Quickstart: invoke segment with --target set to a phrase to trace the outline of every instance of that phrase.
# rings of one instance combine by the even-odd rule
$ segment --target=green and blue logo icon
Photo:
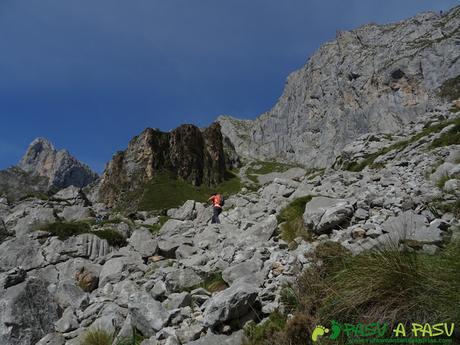
[[[321,325],[316,326],[311,335],[311,339],[314,343],[318,341],[322,338],[326,338],[330,340],[337,340],[341,334],[343,339],[347,339],[347,344],[369,344],[373,343],[398,344],[404,343],[411,344],[452,344],[455,327],[455,323],[438,323],[434,324],[424,323],[411,323],[409,326],[399,322],[388,335],[389,324],[376,322],[367,324],[359,323],[355,324],[347,323],[340,324],[333,319],[329,328]]]

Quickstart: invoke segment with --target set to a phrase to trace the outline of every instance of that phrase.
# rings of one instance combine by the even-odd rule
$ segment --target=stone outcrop
[[[15,201],[21,198],[31,195],[37,195],[46,192],[48,189],[48,181],[46,177],[39,176],[35,176],[30,173],[28,173],[17,167],[12,167],[5,170],[0,170],[0,196],[6,196],[11,201]]]
[[[281,160],[298,163],[310,167],[325,167],[331,165],[341,149],[359,136],[368,133],[394,133],[426,113],[434,111],[439,103],[438,91],[444,82],[458,76],[460,72],[460,47],[457,42],[460,36],[460,6],[442,15],[430,12],[420,14],[410,19],[395,24],[381,25],[369,24],[355,30],[338,33],[336,39],[323,45],[309,60],[305,66],[289,76],[283,95],[272,109],[253,120],[239,120],[227,116],[218,118],[224,137],[228,137],[239,154],[265,160]]]
[[[72,185],[78,187],[83,187],[91,183],[97,179],[98,175],[92,171],[88,166],[82,163],[75,158],[66,150],[61,150],[57,151],[52,144],[46,138],[36,138],[29,146],[25,154],[17,166],[24,171],[33,175],[44,177],[48,179],[48,185],[60,188],[64,188]]]
[[[47,139],[41,138],[36,138],[30,145],[18,165],[4,170],[0,170],[0,196],[7,196],[9,200],[13,202],[25,197],[32,196],[43,195],[47,193],[51,190],[60,189],[72,186],[79,188],[86,186],[95,181],[99,177],[88,166],[82,163],[75,158],[66,150],[62,150],[56,151],[54,147]]]
[[[128,194],[132,195],[159,174],[163,173],[171,175],[175,178],[179,178],[197,186],[202,184],[211,185],[217,184],[223,181],[226,169],[222,137],[219,124],[215,123],[202,130],[192,125],[183,125],[168,133],[154,129],[148,128],[131,140],[126,150],[115,154],[113,158],[108,164],[103,174],[99,191],[101,200],[110,206],[118,205],[127,199]]]
[[[40,279],[30,278],[25,281],[10,287],[0,288],[0,343],[11,345],[28,345],[37,343],[40,339],[48,333],[54,331],[54,322],[58,320],[59,316],[59,308],[52,296],[46,288],[46,283]]]

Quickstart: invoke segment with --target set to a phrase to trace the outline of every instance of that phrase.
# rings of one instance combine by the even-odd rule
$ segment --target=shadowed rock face
[[[423,13],[400,23],[385,25],[369,24],[355,30],[338,33],[336,40],[326,43],[312,56],[304,67],[289,76],[283,95],[272,109],[255,120],[238,120],[227,116],[218,118],[223,135],[231,140],[238,154],[265,160],[279,159],[315,167],[325,167],[330,165],[340,150],[359,136],[370,132],[391,133],[398,132],[408,124],[416,121],[423,115],[436,109],[439,103],[438,91],[443,82],[460,75],[460,46],[457,42],[460,36],[460,6],[441,16],[434,13]]]
[[[66,150],[55,150],[54,146],[46,139],[42,138],[36,138],[29,146],[25,154],[18,165],[20,169],[35,176],[39,176],[47,178],[49,187],[53,186],[59,188],[64,188],[72,185],[78,187],[83,187],[91,183],[97,179],[98,175],[92,171],[88,166],[80,162],[75,158]]]
[[[101,181],[100,192],[101,200],[111,206],[115,206],[125,198],[128,193],[137,191],[147,182],[154,178],[159,172],[166,172],[198,186],[202,184],[211,185],[217,184],[223,181],[225,173],[225,161],[222,137],[219,124],[215,123],[209,127],[202,130],[192,125],[183,125],[168,133],[162,132],[156,129],[148,128],[131,140],[126,150],[116,153],[106,168]]]

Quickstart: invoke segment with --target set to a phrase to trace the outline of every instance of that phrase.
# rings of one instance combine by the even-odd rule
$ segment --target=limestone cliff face
[[[34,176],[38,176],[47,178],[49,187],[65,188],[71,185],[78,187],[83,187],[91,183],[97,179],[98,175],[91,170],[88,166],[82,163],[75,158],[66,150],[55,150],[54,146],[45,138],[36,138],[29,146],[25,154],[18,165],[20,169]]]
[[[135,193],[147,182],[151,180],[159,173],[164,172],[171,173],[175,176],[196,185],[206,184],[213,185],[223,181],[225,173],[225,160],[223,148],[223,142],[219,124],[215,123],[209,127],[202,130],[192,125],[183,125],[172,131],[167,133],[151,128],[145,129],[142,133],[131,140],[126,150],[116,153],[107,165],[101,180],[99,192],[101,200],[111,206],[115,206],[129,197],[129,193]]]
[[[343,147],[362,134],[373,132],[394,133],[423,114],[434,111],[440,103],[438,91],[443,82],[460,75],[460,6],[443,15],[432,13],[423,13],[400,23],[385,25],[369,24],[355,30],[339,33],[334,41],[326,43],[312,56],[304,67],[289,76],[283,95],[272,109],[253,121],[239,120],[225,116],[218,119],[225,137],[229,138],[239,154],[262,159],[276,159],[299,163],[311,167],[322,167],[329,166]]]

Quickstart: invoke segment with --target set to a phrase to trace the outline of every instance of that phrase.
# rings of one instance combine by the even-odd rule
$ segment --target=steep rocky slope
[[[295,281],[297,275],[311,265],[311,254],[320,243],[335,241],[355,253],[404,241],[415,250],[435,254],[453,239],[459,239],[460,146],[458,139],[460,125],[458,116],[445,112],[437,115],[444,119],[433,125],[428,113],[426,123],[407,128],[413,140],[405,141],[406,136],[375,140],[372,147],[365,145],[367,137],[358,138],[353,146],[356,157],[365,157],[375,151],[375,146],[394,148],[375,158],[378,166],[366,166],[359,172],[328,169],[320,174],[307,174],[301,169],[295,168],[267,179],[256,192],[244,190],[228,199],[220,226],[210,225],[211,210],[201,203],[189,200],[182,207],[168,211],[170,219],[161,226],[159,218],[147,212],[138,212],[129,219],[99,204],[89,205],[79,189],[71,188],[61,191],[48,201],[30,200],[13,204],[4,199],[0,199],[0,215],[6,236],[0,245],[0,299],[2,306],[0,310],[0,342],[7,345],[30,344],[80,345],[89,330],[101,329],[108,333],[115,333],[117,340],[131,338],[133,329],[150,345],[202,345],[222,343],[241,345],[244,337],[242,327],[249,320],[259,320],[282,307],[281,293],[283,285]],[[283,208],[298,198],[310,196],[303,213],[303,221],[311,239],[296,237],[291,245],[282,239],[282,225],[276,220]],[[33,230],[54,220],[59,221],[83,220],[91,225],[91,232],[57,237],[57,233]],[[128,240],[124,247],[111,246],[102,236],[106,230],[115,231]],[[30,320],[15,305],[26,305],[28,313],[37,316]],[[47,310],[43,313],[41,303],[46,304]],[[457,143],[449,142],[455,135]]]
[[[226,168],[222,137],[219,124],[215,123],[203,130],[193,125],[183,125],[168,133],[149,128],[131,140],[126,151],[116,153],[113,158],[108,164],[103,174],[99,191],[101,200],[110,206],[120,205],[128,200],[136,202],[138,198],[133,198],[132,194],[137,195],[145,184],[161,173],[169,173],[197,186],[202,184],[211,185],[217,184],[223,181]]]
[[[435,108],[439,105],[438,89],[446,81],[460,75],[460,6],[444,14],[424,13],[399,23],[386,25],[369,24],[355,30],[338,33],[336,40],[326,43],[312,56],[304,67],[290,75],[283,94],[274,107],[253,121],[222,117],[218,119],[224,135],[230,139],[239,154],[265,160],[282,160],[299,163],[309,167],[325,167],[333,163],[340,150],[360,135],[373,132],[382,133],[393,133]]]
[[[310,172],[298,167],[284,172],[258,176],[259,186],[254,191],[244,188],[227,199],[220,225],[210,224],[212,210],[206,204],[192,200],[167,212],[168,217],[159,217],[153,212],[140,211],[125,215],[86,195],[79,187],[69,187],[44,200],[33,198],[17,201],[0,198],[0,345],[81,345],[88,332],[95,331],[109,338],[113,335],[112,345],[132,342],[133,335],[143,345],[242,345],[245,337],[243,329],[247,322],[264,320],[276,310],[285,311],[283,287],[296,281],[299,274],[313,265],[313,255],[318,247],[325,243],[343,246],[355,255],[368,250],[405,245],[413,252],[436,256],[451,241],[460,241],[460,113],[448,103],[430,106],[434,91],[415,83],[414,98],[426,91],[427,103],[394,108],[393,115],[408,109],[407,125],[391,129],[392,135],[384,133],[388,128],[375,125],[377,133],[365,133],[349,140],[343,150],[337,149],[334,167]],[[126,151],[118,153],[108,165],[100,188],[107,204],[116,203],[123,194],[135,191],[158,172],[164,170],[194,184],[219,182],[225,169],[224,147],[219,125],[201,131],[192,125],[185,125],[168,134],[149,128],[131,141]],[[455,11],[451,11],[445,18],[426,13],[401,24],[387,26],[392,32],[418,20],[424,29],[428,22],[445,20],[443,27],[448,26]],[[285,236],[286,226],[290,221],[283,212],[303,199],[295,233]],[[460,288],[454,283],[447,303],[457,306]],[[382,93],[387,102],[398,104],[388,91]],[[365,95],[375,89],[367,85],[359,93]],[[307,341],[307,332],[303,327],[300,331],[303,340]],[[399,290],[385,281],[382,288]],[[411,318],[418,321],[418,304]],[[441,76],[445,68],[442,64],[437,67]],[[409,300],[412,309],[419,300]],[[432,76],[435,83],[445,77]],[[225,124],[246,126],[237,121]],[[343,131],[336,122],[337,132]],[[367,44],[377,45],[377,39]]]

